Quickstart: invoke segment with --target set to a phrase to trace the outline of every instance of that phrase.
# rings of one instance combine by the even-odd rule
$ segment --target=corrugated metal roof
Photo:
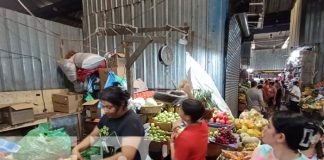
[[[69,39],[81,39],[81,31],[80,29],[41,19],[37,20],[30,16],[9,10],[0,8],[0,91],[7,91],[28,90],[41,89],[41,80],[43,77],[43,88],[49,89],[50,88],[64,88],[64,79],[63,75],[57,67],[56,60],[62,57],[60,50],[61,42],[57,36],[53,36],[53,32],[59,33],[59,36]],[[64,40],[62,51],[65,53],[70,49],[74,49],[81,52],[82,46],[82,41],[70,41]]]
[[[224,32],[226,13],[228,2],[227,0],[158,0],[148,0],[128,1],[118,1],[117,5],[114,1],[106,1],[106,5],[102,5],[102,1],[96,0],[91,1],[83,0],[84,8],[84,37],[86,37],[95,31],[96,27],[113,27],[107,22],[130,24],[139,27],[158,27],[167,25],[182,26],[186,23],[190,26],[193,32],[193,47],[192,56],[204,67],[214,80],[220,92],[222,92],[224,87],[223,78],[224,72],[223,61],[224,57],[223,48]],[[178,41],[183,35],[176,32],[170,32],[168,42],[175,54],[175,60],[173,64],[167,67],[161,64],[158,59],[158,51],[162,44],[150,44],[136,62],[135,66],[136,78],[141,78],[146,82],[149,88],[173,88],[172,80],[177,86],[185,77],[185,56],[186,46],[179,45]],[[123,51],[121,44],[123,36],[96,36],[83,43],[94,48],[84,47],[85,50],[103,55],[107,52],[116,51]],[[159,32],[157,33],[147,33],[150,35],[166,35],[166,32]],[[132,48],[135,50],[137,44]],[[99,6],[105,6],[102,8]],[[98,10],[95,8],[101,8]]]
[[[271,49],[266,49],[268,50],[253,50],[251,51],[250,68],[254,69],[255,70],[283,70],[285,67],[286,61],[288,57],[288,50],[286,49],[279,49],[275,50]]]
[[[265,0],[266,7],[265,12],[266,14],[270,13],[274,13],[284,11],[288,11],[292,9],[293,5],[295,0]]]

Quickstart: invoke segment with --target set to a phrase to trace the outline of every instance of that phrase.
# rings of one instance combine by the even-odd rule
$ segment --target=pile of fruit
[[[256,137],[260,138],[263,127],[267,125],[268,124],[268,120],[264,119],[262,115],[258,112],[256,110],[252,109],[252,110],[247,112],[243,112],[240,116],[239,119],[235,119],[235,126],[237,130],[237,133],[247,133],[249,136]]]
[[[218,128],[213,129],[215,130],[209,131],[209,137],[215,137],[219,135],[219,131]]]
[[[237,143],[237,141],[234,135],[233,134],[231,129],[227,128],[219,128],[218,130],[220,131],[213,136],[215,137],[215,141],[216,143],[225,144],[233,144]]]
[[[301,97],[300,104],[303,107],[301,108],[308,109],[312,109],[319,110],[323,108],[324,104],[324,99],[318,100],[316,101],[314,97],[310,96],[306,96],[308,97],[302,98]]]
[[[261,142],[258,138],[249,136],[247,133],[241,133],[240,136],[242,141],[243,151],[254,151],[254,150]]]
[[[152,119],[156,122],[165,123],[170,123],[175,121],[179,119],[180,117],[178,113],[176,113],[164,111],[165,112],[160,113],[155,117]]]
[[[226,112],[222,112],[216,111],[213,113],[213,117],[208,121],[211,122],[216,123],[224,125],[232,125],[232,123],[234,119],[231,115]]]
[[[246,157],[252,154],[252,152],[248,152],[244,151],[243,152],[231,151],[222,150],[222,152],[219,158],[217,159],[220,160],[245,160],[245,156]]]
[[[149,135],[148,133],[148,138],[153,141],[159,142],[163,142],[168,141],[170,140],[170,136],[167,133],[167,132],[160,129],[159,126],[155,126],[155,124],[153,123],[150,124],[150,129],[148,131]]]

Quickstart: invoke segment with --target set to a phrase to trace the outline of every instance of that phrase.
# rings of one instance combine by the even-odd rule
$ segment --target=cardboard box
[[[135,81],[134,79],[133,85],[134,91],[135,93],[140,92],[147,91],[148,89],[148,88],[145,82],[140,79],[136,79]]]
[[[100,84],[100,88],[103,89],[107,80],[108,75],[109,71],[113,71],[116,75],[120,77],[124,77],[126,76],[126,72],[125,67],[121,66],[122,67],[108,68],[109,69],[105,68],[99,68],[98,73],[99,71]]]
[[[126,65],[126,61],[125,54],[123,53],[115,53],[109,58],[108,59],[107,64],[108,68],[124,67]]]
[[[100,111],[98,108],[98,106],[99,100],[97,99],[98,100],[94,100],[83,103],[83,106],[86,113],[86,118],[95,119],[99,117]]]
[[[172,123],[171,122],[169,123],[155,122],[156,127],[157,126],[159,126],[160,129],[166,131],[172,131]]]
[[[35,107],[34,104],[30,103],[16,103],[14,104],[0,105],[0,108],[3,122],[12,125],[14,125],[22,123],[29,122],[34,120],[34,115],[33,108]]]
[[[83,96],[82,94],[78,94],[70,92],[66,94],[53,94],[52,97],[53,107],[54,111],[56,111],[66,113],[74,113],[78,111],[78,107],[81,106],[81,105],[83,101]]]

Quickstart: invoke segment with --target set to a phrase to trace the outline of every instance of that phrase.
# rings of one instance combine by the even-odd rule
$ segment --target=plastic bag
[[[63,128],[51,131],[50,129],[49,131],[49,124],[45,123],[47,124],[42,124],[40,125],[36,128],[28,132],[29,133],[18,142],[18,143],[21,147],[19,151],[15,154],[13,154],[15,160],[24,160],[28,159],[37,160],[55,160],[59,158],[60,157],[65,157],[71,155],[71,140],[69,136],[65,133]]]
[[[188,52],[186,54],[186,70],[188,79],[191,83],[192,88],[195,89],[199,89],[209,91],[213,92],[212,93],[212,100],[217,103],[217,106],[220,111],[225,112],[232,114],[231,111],[226,103],[220,94],[217,88],[212,79],[205,70],[201,67],[199,63],[198,63],[192,58]]]
[[[124,91],[125,90],[127,89],[127,83],[126,78],[122,78],[117,76],[114,72],[109,72],[107,80],[105,85],[104,88],[109,88],[107,87],[113,86],[114,83],[118,82]]]

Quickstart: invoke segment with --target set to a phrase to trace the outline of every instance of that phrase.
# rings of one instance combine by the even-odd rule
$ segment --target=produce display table
[[[214,160],[218,158],[218,156],[222,153],[222,149],[223,150],[237,151],[239,149],[234,145],[225,145],[217,143],[208,143],[207,152],[206,160]]]

